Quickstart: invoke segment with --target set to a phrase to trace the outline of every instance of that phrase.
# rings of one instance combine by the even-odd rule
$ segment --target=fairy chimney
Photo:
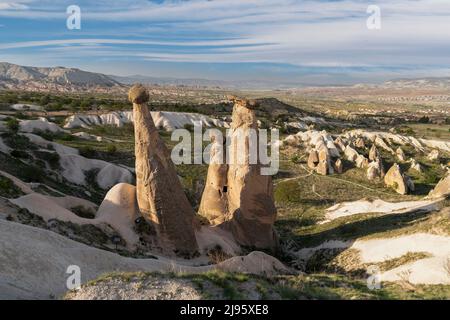
[[[257,141],[251,140],[251,131],[257,132],[257,119],[254,111],[258,106],[256,102],[233,98],[234,104],[229,138],[230,144],[226,150],[227,152],[228,165],[214,165],[209,167],[206,187],[202,198],[200,213],[209,218],[213,217],[215,222],[223,220],[221,227],[231,232],[234,238],[239,244],[249,247],[274,250],[277,246],[277,237],[273,227],[276,217],[276,210],[273,197],[273,186],[271,176],[261,174],[262,166],[259,161],[252,161],[251,148],[259,146]]]
[[[207,177],[199,208],[199,214],[204,216],[213,224],[219,224],[227,220],[227,176],[228,166],[225,162],[224,154],[225,156],[223,141],[217,141],[212,136],[212,146],[210,150],[210,163],[208,168]]]
[[[194,232],[194,212],[184,192],[171,159],[169,151],[159,135],[147,106],[149,95],[146,89],[142,85],[136,84],[129,90],[129,99],[133,104],[133,110],[135,134],[136,178],[137,201],[140,212],[144,218],[152,223],[156,229],[159,243],[165,252],[172,251],[179,255],[187,257],[196,254],[198,248]]]

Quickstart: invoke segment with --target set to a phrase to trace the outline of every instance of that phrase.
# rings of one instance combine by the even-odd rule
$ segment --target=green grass
[[[203,299],[248,299],[255,294],[250,290],[256,290],[260,299],[281,299],[288,300],[311,299],[364,299],[447,299],[450,295],[450,285],[412,285],[407,288],[399,283],[382,283],[381,289],[372,290],[367,287],[366,280],[354,278],[337,274],[329,274],[319,273],[304,275],[286,275],[267,277],[219,271],[211,271],[199,274],[148,273],[144,272],[132,273],[112,273],[103,275],[97,279],[86,283],[83,287],[100,285],[116,279],[126,282],[137,282],[140,288],[152,285],[152,278],[165,278],[189,280],[199,291]]]
[[[21,196],[25,194],[8,178],[2,175],[0,175],[0,196],[7,198],[16,198]]]
[[[412,129],[414,132],[413,136],[420,138],[430,139],[434,139],[446,141],[450,141],[450,124],[408,124],[408,127]]]
[[[450,218],[444,213],[430,213],[416,212],[404,214],[384,215],[377,213],[361,214],[339,218],[324,224],[317,224],[325,218],[325,210],[335,204],[349,201],[382,199],[386,201],[405,201],[418,200],[429,191],[440,178],[442,174],[441,166],[419,158],[425,170],[423,174],[411,174],[418,188],[414,194],[403,196],[384,186],[383,181],[369,182],[365,175],[365,170],[353,168],[347,163],[344,174],[323,176],[311,173],[306,168],[305,159],[300,157],[296,164],[291,161],[282,160],[290,157],[285,149],[282,154],[281,172],[275,179],[275,199],[278,211],[278,218],[275,225],[282,241],[298,248],[316,246],[328,240],[354,240],[361,238],[391,237],[396,235],[412,233],[421,231],[435,233],[450,234]],[[387,164],[391,160],[387,156]],[[410,152],[407,147],[405,152]],[[403,165],[409,168],[409,164]],[[426,183],[426,189],[422,186]]]

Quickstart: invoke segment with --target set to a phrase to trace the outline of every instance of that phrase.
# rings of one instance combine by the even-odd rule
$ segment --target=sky
[[[100,0],[96,1],[74,0],[0,0],[0,61],[32,66],[55,66],[76,67],[84,70],[124,76],[139,74],[144,76],[228,80],[263,81],[323,85],[332,84],[373,83],[396,78],[431,77],[450,76],[450,0],[188,0]],[[81,29],[68,30],[66,22],[69,16],[66,11],[69,5],[77,5],[81,11]],[[367,21],[373,12],[367,12],[368,5],[376,5],[380,10],[380,29],[367,28]]]

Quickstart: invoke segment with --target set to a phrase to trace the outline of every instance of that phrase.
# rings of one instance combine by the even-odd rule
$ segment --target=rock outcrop
[[[390,147],[388,145],[384,140],[383,138],[378,135],[376,135],[374,140],[374,144],[384,149],[394,155],[395,154],[394,150]]]
[[[364,149],[365,147],[365,143],[363,138],[360,137],[356,139],[355,143],[355,147],[357,148]]]
[[[367,158],[366,157],[362,155],[358,155],[355,161],[356,166],[359,168],[365,168],[367,167],[369,163]]]
[[[450,173],[446,173],[448,174],[440,180],[433,190],[429,193],[428,197],[433,198],[448,197],[450,194]]]
[[[343,173],[343,163],[341,159],[337,159],[334,163],[334,171],[339,174]]]
[[[199,209],[199,214],[204,216],[213,224],[218,224],[227,220],[227,187],[227,179],[228,165],[224,161],[224,146],[220,141],[216,141],[212,136],[212,145],[210,153],[210,163],[208,169],[207,178],[203,192]]]
[[[396,162],[388,171],[384,177],[384,181],[387,186],[391,187],[398,193],[403,195],[408,193],[409,188],[408,187],[408,182],[402,172],[400,167]]]
[[[227,150],[229,163],[227,167],[210,166],[207,179],[210,183],[206,187],[202,198],[201,213],[207,217],[215,217],[215,221],[226,220],[219,226],[231,232],[234,238],[240,245],[257,248],[263,248],[273,250],[277,247],[277,237],[273,227],[276,217],[276,210],[273,198],[273,186],[271,176],[261,174],[262,165],[258,162],[254,164],[250,162],[250,151],[252,147],[250,140],[250,131],[257,129],[257,122],[255,111],[257,103],[246,100],[234,99],[234,103],[230,135],[230,145]],[[221,217],[218,215],[222,209]],[[243,143],[238,139],[244,139]]]
[[[339,136],[334,140],[334,144],[339,148],[341,152],[344,152],[346,147],[345,143],[344,142],[340,136]]]
[[[404,162],[406,158],[404,151],[399,147],[396,150],[396,155],[399,161]]]
[[[146,104],[150,98],[147,91],[142,85],[134,85],[129,92],[129,99],[133,104],[135,135],[136,177],[137,201],[139,209],[144,218],[153,224],[156,230],[159,244],[166,253],[172,251],[179,255],[187,257],[196,254],[198,249],[194,231],[194,212],[185,194],[176,172],[175,168],[170,158],[170,153],[158,133]]]
[[[315,169],[319,162],[319,159],[317,151],[313,150],[309,153],[307,164],[309,168],[314,169]]]
[[[358,156],[359,155],[357,151],[348,145],[347,146],[344,152],[344,153],[348,161],[355,162]]]
[[[369,152],[369,160],[372,161],[376,161],[380,156],[380,154],[375,144],[372,144],[372,145]]]
[[[438,150],[437,149],[433,149],[427,156],[428,159],[432,161],[437,160],[439,159],[440,155]]]
[[[114,227],[126,242],[127,246],[131,249],[135,249],[139,240],[137,235],[134,231],[135,220],[140,216],[137,204],[136,193],[136,187],[132,185],[124,183],[121,183],[116,185],[108,191],[96,214],[96,219],[103,221]]]
[[[419,163],[414,159],[410,159],[409,162],[411,163],[411,167],[410,168],[420,173],[424,172],[423,171],[421,164]]]
[[[367,176],[368,180],[372,181],[378,178],[382,178],[384,175],[384,170],[381,158],[379,158],[374,161],[370,162],[368,165],[367,172]]]
[[[328,148],[324,146],[319,150],[318,159],[319,157],[319,162],[316,168],[316,172],[319,174],[324,175],[331,174],[335,173],[331,163],[331,157]]]
[[[321,175],[327,175],[329,173],[328,168],[327,162],[325,161],[319,161],[319,162],[315,170],[316,170],[317,173]]]

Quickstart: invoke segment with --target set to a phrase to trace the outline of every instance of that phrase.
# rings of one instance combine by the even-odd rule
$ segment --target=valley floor
[[[133,182],[134,148],[133,127],[127,122],[120,127],[90,125],[89,128],[69,128],[65,131],[45,132],[19,132],[13,135],[6,127],[0,128],[0,264],[0,298],[17,299],[43,299],[54,298],[77,299],[388,299],[450,299],[450,199],[424,199],[446,173],[450,159],[448,151],[440,150],[440,160],[428,160],[429,148],[419,152],[411,145],[402,146],[407,159],[413,158],[423,166],[423,173],[412,170],[408,161],[400,161],[388,152],[382,151],[385,164],[390,166],[396,162],[412,179],[416,187],[410,194],[402,195],[385,186],[382,180],[368,181],[365,170],[344,159],[344,171],[340,174],[321,175],[307,166],[307,152],[303,146],[282,146],[280,172],[274,177],[275,195],[278,217],[275,226],[280,238],[281,249],[274,258],[262,252],[244,252],[241,257],[231,258],[227,255],[207,256],[191,261],[169,259],[141,247],[134,251],[121,244],[115,244],[110,240],[117,230],[105,227],[95,217],[95,213],[110,187],[118,182]],[[193,208],[198,208],[207,170],[207,165],[178,165],[177,170]],[[81,266],[83,287],[79,290],[67,292],[66,285],[68,265]],[[381,281],[381,289],[369,289],[367,281],[372,276]],[[161,130],[160,134],[170,148],[174,145],[169,132]],[[124,231],[138,239],[138,232],[131,227]],[[414,126],[414,130],[421,131],[422,126]],[[441,132],[445,146],[447,136]],[[42,123],[27,122],[28,126]]]

